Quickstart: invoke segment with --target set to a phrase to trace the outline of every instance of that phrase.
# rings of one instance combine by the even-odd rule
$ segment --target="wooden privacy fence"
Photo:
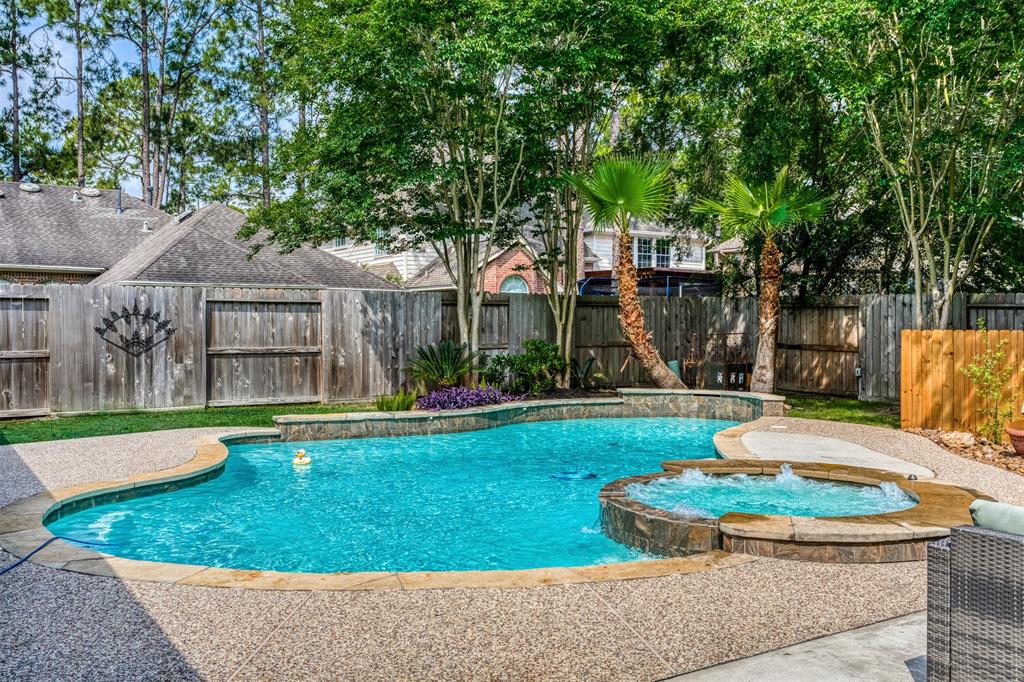
[[[980,425],[978,410],[989,406],[977,394],[973,384],[961,371],[986,351],[986,333],[977,331],[943,330],[903,330],[902,335],[902,353],[901,424],[903,428],[917,427],[976,432]],[[987,332],[987,343],[994,349],[1003,342],[1006,366],[1014,369],[1013,374],[1001,397],[1017,414],[1024,396],[1024,331],[999,330]]]
[[[402,382],[402,370],[416,345],[440,340],[441,294],[424,292],[188,287],[109,287],[58,285],[4,285],[0,287],[0,417],[123,410],[347,400],[394,392]]]
[[[0,417],[121,410],[364,399],[397,391],[417,345],[458,337],[453,297],[434,292],[150,286],[105,287],[54,284],[50,285],[0,285]],[[804,307],[784,306],[779,324],[778,390],[846,395],[875,400],[895,400],[900,397],[901,331],[914,323],[910,295],[869,296],[826,299]],[[652,297],[641,300],[653,341],[666,360],[678,360],[687,385],[710,388],[736,388],[744,385],[757,343],[757,302],[750,298]],[[622,387],[648,382],[637,362],[626,362],[629,351],[618,324],[615,297],[580,297],[574,334],[574,357],[581,362],[594,358],[593,378],[600,383]],[[544,295],[495,295],[486,300],[481,327],[481,344],[487,353],[519,352],[528,338],[554,339],[554,324]],[[984,320],[989,329],[1024,327],[1024,294],[959,296],[954,306],[953,322],[961,326]]]

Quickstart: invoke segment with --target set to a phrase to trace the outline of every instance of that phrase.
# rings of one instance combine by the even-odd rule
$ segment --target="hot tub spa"
[[[608,484],[600,492],[604,533],[624,544],[653,555],[680,556],[715,550],[782,558],[845,563],[875,563],[924,559],[926,542],[947,535],[951,526],[971,523],[968,505],[982,494],[972,490],[931,481],[910,480],[900,474],[839,465],[752,460],[665,461],[663,472],[628,477]]]

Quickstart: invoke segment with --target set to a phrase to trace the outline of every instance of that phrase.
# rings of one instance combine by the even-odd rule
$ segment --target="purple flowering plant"
[[[496,388],[488,387],[480,387],[472,388],[459,386],[436,390],[417,400],[416,405],[419,410],[434,411],[469,408],[477,406],[498,404],[513,401],[523,400],[524,396],[506,393]]]

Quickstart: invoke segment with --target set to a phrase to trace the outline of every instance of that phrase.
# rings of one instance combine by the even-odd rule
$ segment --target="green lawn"
[[[0,421],[0,445],[40,441],[184,428],[209,427],[273,427],[272,416],[286,414],[331,413],[372,410],[373,404],[347,405],[298,404],[215,408],[164,412],[134,412],[9,421]]]
[[[787,416],[803,418],[829,420],[895,428],[899,428],[899,406],[891,403],[868,402],[850,398],[841,398],[800,394],[786,394],[786,403],[793,409],[787,410]]]
[[[183,428],[208,427],[273,427],[273,415],[364,411],[374,409],[372,404],[343,405],[299,404],[216,408],[163,412],[134,412],[10,421],[0,421],[0,445]],[[786,396],[789,407],[788,416],[849,422],[896,428],[900,425],[898,406],[886,403],[865,402],[852,399],[790,394]]]

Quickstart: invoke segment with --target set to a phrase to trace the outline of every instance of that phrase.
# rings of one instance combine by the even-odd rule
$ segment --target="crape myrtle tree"
[[[523,58],[522,126],[531,134],[535,174],[524,178],[524,193],[531,222],[527,228],[540,246],[533,266],[544,277],[547,299],[553,316],[555,339],[566,367],[558,383],[566,388],[570,381],[577,293],[575,284],[581,274],[581,248],[584,211],[575,188],[561,179],[564,174],[582,174],[591,171],[597,151],[610,145],[610,122],[613,115],[647,78],[663,54],[664,35],[676,16],[661,5],[635,0],[595,3],[589,0],[530,0],[518,3],[516,17],[524,34],[535,36]]]
[[[279,27],[285,62],[282,75],[286,87],[293,78],[301,95],[316,96],[317,122],[305,121],[301,150],[294,147],[283,154],[303,178],[304,191],[256,212],[242,236],[252,236],[265,227],[270,241],[285,249],[345,236],[375,243],[381,248],[399,250],[427,245],[435,252],[456,288],[458,328],[461,341],[474,353],[479,349],[480,316],[487,260],[520,226],[521,180],[535,169],[521,124],[522,62],[530,36],[516,30],[516,3],[493,0],[459,0],[452,2],[373,0],[366,2],[300,0],[285,7]],[[317,71],[317,91],[309,92],[309,68]]]
[[[911,2],[900,0],[866,0],[831,15],[823,34],[831,29],[833,42],[844,47],[846,58],[845,97],[862,108],[865,131],[879,161],[910,252],[916,326],[949,327],[953,297],[969,282],[980,262],[993,255],[989,245],[994,233],[1010,231],[1020,234],[1019,218],[1024,212],[1024,38],[1020,3],[1009,0],[966,0]],[[863,40],[843,42],[838,37],[855,25]]]

